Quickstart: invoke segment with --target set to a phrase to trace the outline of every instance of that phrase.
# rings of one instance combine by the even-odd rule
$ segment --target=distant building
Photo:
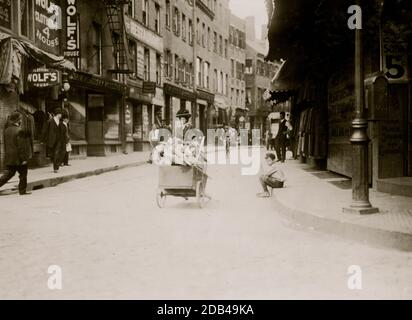
[[[253,36],[252,39],[246,38],[246,59],[245,66],[246,88],[246,106],[249,110],[248,115],[249,125],[251,129],[260,129],[262,139],[264,133],[268,129],[267,118],[271,111],[271,104],[265,100],[263,96],[266,90],[271,88],[271,81],[275,74],[278,68],[278,64],[266,61],[265,58],[268,48],[267,41],[256,40]],[[254,23],[253,25],[249,25],[249,30],[254,30]],[[251,35],[255,32],[250,31]]]
[[[230,65],[231,69],[230,74],[230,85],[229,83],[230,91],[230,116],[232,124],[239,128],[244,128],[247,114],[247,109],[245,103],[246,86],[245,79],[246,42],[246,24],[245,20],[231,14],[230,21],[229,44],[229,49]]]

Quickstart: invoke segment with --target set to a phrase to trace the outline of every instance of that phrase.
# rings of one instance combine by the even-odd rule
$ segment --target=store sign
[[[66,0],[66,7],[65,12],[66,16],[65,23],[65,41],[64,58],[71,60],[78,67],[80,56],[80,41],[79,37],[80,33],[79,26],[80,25],[79,20],[79,15],[77,9],[77,0]]]
[[[125,24],[126,32],[137,40],[138,40],[160,52],[163,52],[163,41],[162,37],[151,31],[134,20],[126,16],[125,17]]]
[[[45,88],[50,87],[56,85],[60,83],[60,80],[59,71],[54,69],[47,69],[43,68],[45,69],[35,69],[31,72],[28,75],[27,79],[29,84],[32,86],[40,88]]]
[[[3,28],[11,29],[11,0],[0,0],[0,27],[5,27]]]
[[[383,48],[383,60],[384,64],[385,76],[391,81],[397,81],[408,80],[408,46],[407,35],[406,37],[408,31],[403,29],[403,26],[399,25],[395,25],[392,21],[388,21],[383,28],[382,36]]]
[[[124,84],[113,81],[103,79],[100,77],[84,73],[78,72],[76,72],[72,74],[71,79],[73,81],[81,82],[83,86],[93,89],[99,89],[104,88],[117,91],[120,92],[125,92],[126,88],[127,88]]]
[[[62,11],[60,5],[60,0],[48,1],[50,0],[37,0],[34,2],[35,24],[35,41],[38,47],[46,51],[54,54],[59,55],[59,49],[60,43],[59,39],[62,26]]]
[[[156,83],[154,82],[150,82],[147,81],[143,82],[143,94],[155,94],[156,92]]]

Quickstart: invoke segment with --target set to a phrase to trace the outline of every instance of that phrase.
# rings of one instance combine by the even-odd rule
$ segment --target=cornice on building
[[[195,0],[196,2],[196,6],[202,10],[206,15],[208,15],[211,20],[213,20],[215,16],[214,12],[201,0]]]

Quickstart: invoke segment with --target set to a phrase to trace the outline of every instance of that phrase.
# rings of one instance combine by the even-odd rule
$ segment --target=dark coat
[[[61,128],[62,124],[57,125],[54,119],[55,118],[50,118],[45,125],[43,130],[42,137],[42,141],[47,145],[45,146],[49,149],[54,149],[60,147],[60,145],[63,139],[62,132]]]
[[[19,127],[15,125],[9,125],[4,132],[5,159],[5,166],[18,166],[22,164],[22,162],[27,161],[32,158],[33,154],[33,149],[32,145],[31,136],[28,132],[23,130]]]

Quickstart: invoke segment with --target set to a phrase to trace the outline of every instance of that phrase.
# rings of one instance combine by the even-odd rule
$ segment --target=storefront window
[[[134,105],[133,108],[133,138],[136,140],[142,140],[143,138],[143,127],[142,110],[142,106],[140,105]]]
[[[119,126],[120,122],[119,111],[119,105],[120,99],[111,95],[107,95],[105,98],[105,122],[104,139],[117,140],[119,139]]]
[[[132,138],[133,131],[132,112],[132,106],[130,103],[126,103],[125,108],[125,132],[126,138]]]

